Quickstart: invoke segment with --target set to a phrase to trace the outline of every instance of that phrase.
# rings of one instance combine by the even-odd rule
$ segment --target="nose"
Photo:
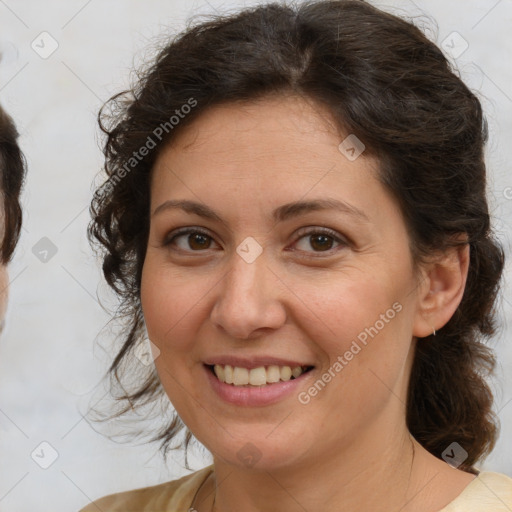
[[[218,285],[216,299],[210,315],[212,323],[219,329],[232,338],[243,339],[252,339],[279,328],[286,322],[286,313],[281,296],[283,285],[276,272],[269,267],[263,252],[254,262],[249,263],[236,253],[232,257],[230,262],[231,266],[226,275]]]

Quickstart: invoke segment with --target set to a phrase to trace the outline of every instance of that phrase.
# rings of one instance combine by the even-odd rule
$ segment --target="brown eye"
[[[349,244],[339,235],[335,231],[325,228],[321,229],[317,228],[304,232],[305,231],[299,232],[299,237],[295,245],[297,246],[300,251],[314,253],[318,253],[334,251],[339,247],[343,247]]]
[[[316,250],[321,251],[330,250],[332,247],[334,241],[332,237],[322,234],[317,235],[310,235],[310,245]]]
[[[211,238],[201,233],[196,233],[194,234],[189,234],[187,240],[190,247],[197,250],[209,248],[211,243]]]
[[[210,249],[213,241],[212,237],[206,233],[197,229],[186,229],[173,234],[164,241],[163,246],[167,247],[172,245],[183,251],[191,251],[195,252]]]

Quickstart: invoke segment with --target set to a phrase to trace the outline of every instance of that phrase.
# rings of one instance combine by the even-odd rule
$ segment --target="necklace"
[[[200,490],[203,488],[210,477],[213,477],[214,473],[213,472],[204,480],[196,491],[193,498],[191,506],[188,512],[198,512],[195,508],[196,503],[195,503]],[[214,498],[210,512],[214,512],[216,495],[215,491]]]

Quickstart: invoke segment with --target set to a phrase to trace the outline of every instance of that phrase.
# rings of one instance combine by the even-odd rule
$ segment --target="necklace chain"
[[[195,508],[196,500],[198,495],[201,490],[205,485],[209,478],[214,476],[213,470],[208,477],[204,480],[196,491],[196,492],[193,498],[191,506],[189,510],[189,512],[198,512]],[[215,506],[216,495],[216,491],[215,489],[214,498],[210,512],[214,512]]]

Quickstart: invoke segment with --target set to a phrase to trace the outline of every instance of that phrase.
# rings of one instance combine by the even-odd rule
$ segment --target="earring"
[[[434,327],[433,330],[433,331],[432,335],[435,336],[436,335],[436,331]]]

